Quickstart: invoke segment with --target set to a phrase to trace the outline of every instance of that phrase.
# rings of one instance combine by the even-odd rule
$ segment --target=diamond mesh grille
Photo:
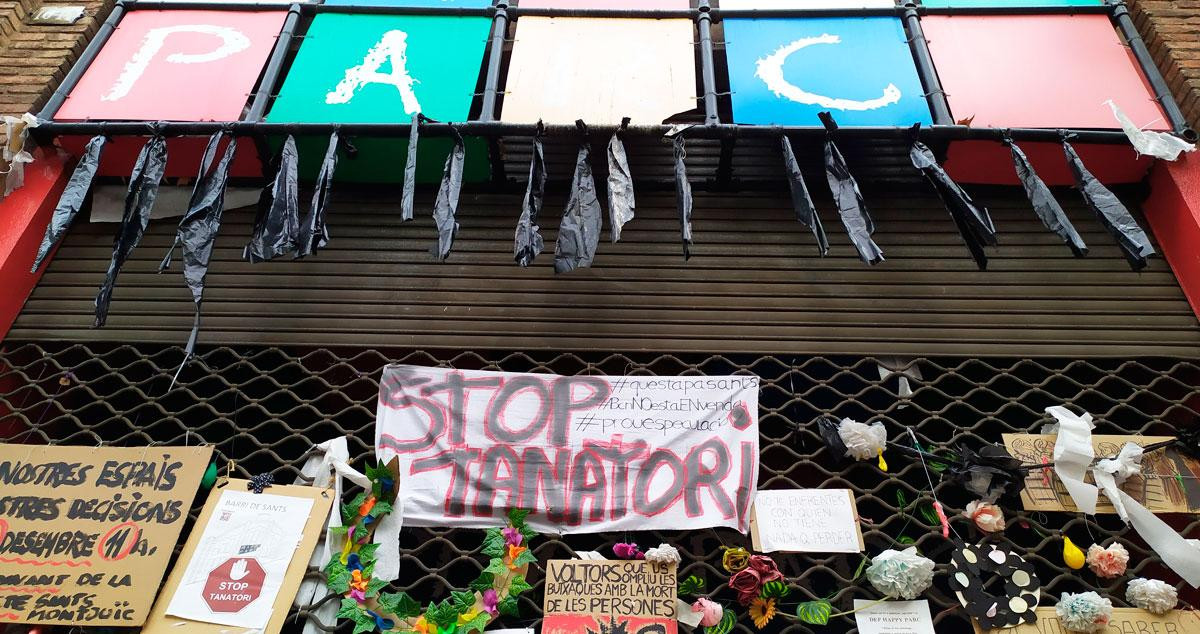
[[[180,348],[102,344],[26,344],[9,342],[0,347],[0,436],[31,443],[142,445],[149,443],[212,443],[220,455],[235,459],[239,477],[274,470],[277,482],[292,481],[312,443],[346,434],[358,467],[370,452],[380,367],[390,362],[524,372],[666,375],[752,373],[761,376],[762,488],[845,487],[855,490],[869,554],[913,539],[925,555],[947,562],[947,544],[917,510],[917,502],[927,502],[929,485],[920,465],[898,455],[892,457],[892,477],[881,477],[874,465],[860,462],[839,470],[807,423],[820,413],[886,422],[892,437],[911,426],[923,444],[998,442],[1002,433],[1030,430],[1045,422],[1042,409],[1069,402],[1098,418],[1097,433],[1173,434],[1176,428],[1195,424],[1200,408],[1200,364],[1170,359],[1102,360],[925,358],[905,361],[856,357],[791,357],[477,352],[348,349],[206,348],[168,392],[172,374],[183,356]],[[1131,573],[1177,581],[1184,601],[1196,606],[1198,595],[1153,559],[1145,545],[1115,517],[1009,512],[1009,528],[1000,540],[1035,563],[1047,595],[1097,588],[1123,606],[1124,581],[1107,582],[1064,568],[1056,535],[1062,530],[1082,545],[1118,536],[1132,551]],[[478,531],[408,528],[402,532],[402,577],[394,585],[422,601],[444,599],[451,588],[464,586],[482,570]],[[748,545],[746,537],[725,529],[628,535],[611,533],[540,539],[534,550],[541,559],[568,557],[574,550],[609,550],[614,542],[635,539],[646,547],[669,541],[685,556],[680,574],[705,576],[713,596],[733,606],[733,594],[721,588],[720,546]],[[856,556],[779,555],[776,559],[795,589],[784,604],[789,612],[797,601],[828,597],[845,610],[855,598],[874,598],[872,591],[852,584],[861,559]],[[968,632],[970,627],[941,574],[929,594],[939,632]],[[503,619],[504,627],[533,626],[540,611],[540,571],[530,573],[537,590],[520,597],[523,619]],[[910,397],[899,397],[896,376],[880,381],[879,363],[920,369]],[[853,616],[843,616],[818,629],[778,618],[766,631],[852,632]],[[949,513],[959,512],[971,497],[955,487],[938,485],[937,493]],[[1189,538],[1200,538],[1200,518],[1179,515],[1168,519]],[[755,631],[743,614],[738,627],[743,634]],[[964,521],[957,528],[970,540]]]

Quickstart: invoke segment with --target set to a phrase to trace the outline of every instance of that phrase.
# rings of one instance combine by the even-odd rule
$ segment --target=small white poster
[[[880,603],[870,600],[855,599],[854,604],[855,616],[859,634],[936,634],[934,628],[928,601],[924,600],[908,601],[888,601]]]
[[[183,579],[167,608],[167,615],[198,621],[254,629],[266,628],[272,614],[272,607],[299,542],[313,503],[312,499],[224,490],[203,532],[193,557],[187,564]]]
[[[758,490],[754,505],[754,521],[752,533],[755,549],[764,552],[810,552],[855,553],[864,549],[853,493],[846,489]]]

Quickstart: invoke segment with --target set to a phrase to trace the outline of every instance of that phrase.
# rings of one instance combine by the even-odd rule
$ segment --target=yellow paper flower
[[[514,563],[516,560],[527,548],[523,546],[509,545],[507,558],[505,562],[510,569],[516,569],[517,567]]]
[[[424,616],[420,616],[414,625],[414,631],[418,634],[436,634],[436,627],[432,627],[429,623],[427,623]]]
[[[1063,552],[1064,561],[1069,568],[1076,570],[1082,569],[1086,562],[1086,558],[1082,550],[1077,547],[1065,534],[1063,538],[1064,545]]]
[[[757,628],[762,629],[773,619],[776,614],[776,606],[774,598],[763,598],[759,597],[752,600],[748,612],[754,623]]]
[[[458,617],[458,625],[465,625],[469,623],[476,618],[479,614],[479,612],[473,608]]]
[[[725,549],[722,559],[722,564],[725,570],[730,573],[734,573],[744,569],[748,566],[750,555],[744,548],[738,547]]]

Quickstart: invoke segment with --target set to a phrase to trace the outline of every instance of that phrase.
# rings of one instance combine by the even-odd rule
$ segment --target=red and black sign
[[[231,558],[210,572],[203,590],[203,599],[214,613],[238,613],[259,598],[267,575],[260,564],[254,558]]]

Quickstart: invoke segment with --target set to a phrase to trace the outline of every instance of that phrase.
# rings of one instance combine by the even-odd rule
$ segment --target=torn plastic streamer
[[[107,140],[104,136],[94,136],[87,144],[55,208],[32,266],[30,272],[36,272],[52,249],[56,246],[65,234],[84,205],[100,164],[101,156]]]
[[[636,204],[632,176],[623,142],[620,136],[631,120],[627,117],[622,120],[620,127],[612,136],[607,147],[608,173],[607,177],[611,241],[615,243],[619,242],[623,226],[635,217]]]
[[[686,154],[685,142],[682,133],[673,138],[674,159],[674,171],[676,194],[676,200],[679,217],[682,242],[685,261],[691,258],[690,248],[692,243],[692,230],[691,221],[693,206],[693,199],[691,186],[687,175],[685,162]]]
[[[820,436],[823,442],[830,451],[836,463],[840,464],[844,462],[847,455],[847,448],[839,432],[840,422],[838,419],[831,416],[818,416],[814,421],[817,425]]]
[[[288,135],[275,161],[276,174],[272,182],[262,190],[259,200],[255,224],[250,241],[244,249],[243,258],[251,262],[266,261],[294,251],[296,247],[299,228],[298,177],[298,155],[294,138]]]
[[[416,179],[417,156],[419,137],[419,125],[428,119],[418,112],[412,118],[407,148],[407,155],[404,173],[404,180],[402,189],[401,214],[403,221],[411,221],[414,217],[414,203]]]
[[[1069,142],[1069,135],[1063,138],[1063,147],[1069,165],[1085,201],[1102,223],[1114,237],[1133,270],[1138,271],[1146,267],[1149,257],[1154,255],[1155,251],[1145,233],[1122,202],[1089,172],[1083,164],[1081,159]]]
[[[311,255],[328,244],[329,236],[326,221],[326,216],[329,204],[334,175],[336,171],[338,160],[338,151],[340,142],[337,130],[331,133],[326,152],[316,179],[309,213],[300,225],[294,258],[298,259]]]
[[[820,254],[823,258],[828,252],[828,240],[824,229],[803,177],[790,140],[785,134],[781,139],[781,145],[785,167],[789,181],[794,210],[798,221],[811,231],[817,242]]]
[[[919,124],[913,128],[913,138],[910,148],[910,158],[914,167],[922,173],[933,187],[951,215],[958,230],[972,257],[980,270],[986,270],[988,262],[984,247],[997,245],[996,231],[992,220],[986,208],[975,203],[971,197],[956,183],[950,177],[938,163],[931,149],[916,138],[919,128]]]
[[[951,462],[945,470],[944,478],[961,486],[981,498],[992,501],[999,499],[1006,499],[1011,502],[1016,500],[1024,487],[1025,477],[1021,461],[1015,458],[1001,445],[990,444],[982,446],[977,452],[963,445],[958,446],[954,452],[958,458],[958,462]]]
[[[590,161],[590,145],[587,140],[587,129],[582,121],[576,121],[577,125],[584,137],[579,147],[569,198],[560,223],[555,252],[555,273],[565,273],[580,268],[591,267],[597,249],[602,228],[602,210],[597,193]]]
[[[1053,195],[1049,188],[1037,174],[1023,151],[1013,141],[1007,134],[1002,141],[1010,148],[1016,172],[1036,213],[1045,226],[1060,237],[1071,249],[1077,258],[1087,256],[1088,248]]]
[[[884,261],[882,250],[873,242],[871,236],[875,231],[875,225],[867,209],[857,182],[849,172],[845,160],[833,139],[833,134],[837,129],[837,125],[828,112],[823,112],[818,115],[827,131],[824,152],[825,167],[828,183],[843,224],[861,259],[867,264],[874,265]]]
[[[547,177],[542,139],[544,125],[539,121],[532,142],[532,156],[527,186],[522,205],[522,209],[515,232],[514,241],[514,254],[516,262],[523,267],[528,267],[544,248],[544,240],[540,233],[540,228],[537,223],[543,206]]]
[[[95,300],[95,316],[94,327],[102,327],[106,322],[113,291],[120,270],[141,239],[147,226],[167,162],[166,140],[161,136],[154,136],[144,146],[138,156],[129,183],[122,220],[115,237],[112,257],[103,283]]]
[[[169,268],[175,248],[181,245],[185,280],[193,296],[194,308],[194,322],[185,350],[185,357],[181,369],[191,357],[198,337],[205,278],[208,270],[214,243],[220,227],[224,205],[224,198],[231,164],[237,149],[237,140],[230,136],[224,152],[214,170],[213,166],[221,141],[227,137],[222,131],[210,137],[203,154],[199,171],[186,211],[177,229],[175,240],[160,266],[159,273]]]
[[[438,231],[438,243],[433,253],[438,262],[444,261],[449,255],[459,227],[455,219],[462,187],[462,181],[465,158],[465,149],[462,137],[455,128],[454,133],[454,145],[445,162],[444,171],[435,203],[433,215]]]

